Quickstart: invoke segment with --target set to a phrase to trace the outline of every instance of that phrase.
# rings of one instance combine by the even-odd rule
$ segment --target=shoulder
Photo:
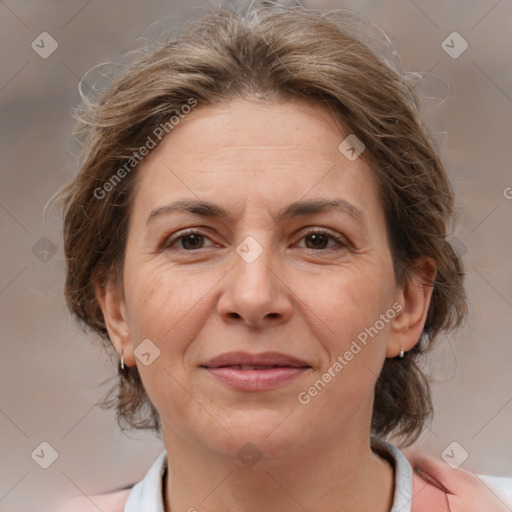
[[[125,489],[123,490],[99,495],[89,496],[84,496],[72,499],[59,507],[56,512],[98,512],[99,509],[103,512],[123,512],[126,502],[131,491],[131,489]]]
[[[498,488],[476,475],[461,468],[453,468],[443,461],[438,460],[428,455],[415,451],[408,450],[404,452],[414,471],[413,481],[413,496],[411,512],[479,512],[486,510],[497,512],[510,512],[512,505],[512,501]]]
[[[412,505],[411,512],[450,512],[447,496],[447,492],[431,481],[426,475],[420,476],[417,471],[413,471]]]

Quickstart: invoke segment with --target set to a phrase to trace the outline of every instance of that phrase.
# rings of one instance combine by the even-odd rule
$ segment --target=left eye
[[[198,249],[202,248],[201,242],[210,238],[200,231],[196,230],[191,230],[182,233],[181,235],[172,237],[165,241],[162,248],[165,249],[171,249],[177,242],[181,240],[181,246],[177,250],[183,249],[189,252]],[[347,247],[347,244],[340,238],[331,233],[320,230],[316,230],[305,234],[300,240],[309,240],[312,242],[307,249],[314,250],[331,249],[334,247],[326,247],[325,244],[330,239],[334,241],[334,246],[343,247]]]
[[[306,240],[309,238],[312,242],[313,247],[308,247],[306,248],[314,250],[323,249],[328,248],[324,246],[324,242],[329,239],[334,240],[336,246],[342,247],[346,247],[346,245],[342,239],[328,232],[320,231],[313,231],[306,234],[302,239]]]

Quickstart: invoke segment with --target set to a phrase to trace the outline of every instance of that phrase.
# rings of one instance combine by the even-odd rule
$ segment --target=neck
[[[246,512],[259,512],[263,509],[269,512],[295,512],[300,509],[315,512],[334,510],[338,512],[389,512],[392,506],[394,489],[393,469],[389,463],[371,450],[369,434],[364,438],[351,436],[328,443],[322,442],[311,443],[283,457],[263,457],[252,465],[248,458],[245,465],[235,457],[221,455],[180,436],[176,432],[163,428],[164,441],[169,460],[165,491],[165,512],[192,511],[206,508],[211,512],[241,511]]]

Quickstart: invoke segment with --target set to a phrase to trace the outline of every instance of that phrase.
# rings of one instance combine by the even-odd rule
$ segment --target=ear
[[[423,330],[427,315],[432,295],[436,274],[436,265],[433,259],[425,255],[415,260],[416,266],[412,277],[404,289],[397,287],[396,301],[403,305],[403,309],[392,321],[385,357],[390,358],[398,356],[402,347],[406,351],[411,350],[417,343]]]
[[[109,280],[103,284],[96,283],[95,287],[97,299],[102,310],[109,337],[115,348],[117,353],[120,354],[122,349],[124,362],[126,366],[135,366],[135,360],[134,351],[131,336],[130,325],[128,319],[127,310],[122,289],[122,287]]]

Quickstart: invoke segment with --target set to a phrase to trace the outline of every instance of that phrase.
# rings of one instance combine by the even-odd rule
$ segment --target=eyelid
[[[316,252],[322,252],[344,248],[349,248],[349,243],[345,237],[336,233],[326,228],[310,226],[305,228],[308,231],[303,231],[299,241],[311,234],[321,234],[329,237],[335,241],[336,245],[337,246],[323,249],[305,249]],[[170,250],[171,246],[182,238],[192,234],[200,235],[211,240],[207,233],[206,228],[200,227],[193,227],[181,230],[165,238],[160,245],[160,250]],[[178,249],[178,250],[192,253],[204,248],[193,250]]]
[[[164,238],[163,242],[160,245],[161,250],[168,249],[176,242],[182,238],[192,234],[196,234],[204,236],[205,238],[209,238],[204,228],[196,227],[193,227],[182,230],[180,230],[173,234]],[[195,252],[193,251],[185,251],[188,252]]]
[[[348,242],[344,236],[337,234],[337,233],[326,228],[316,227],[312,227],[300,237],[301,239],[310,234],[322,234],[328,236],[332,238],[336,241],[339,246],[348,247]]]

